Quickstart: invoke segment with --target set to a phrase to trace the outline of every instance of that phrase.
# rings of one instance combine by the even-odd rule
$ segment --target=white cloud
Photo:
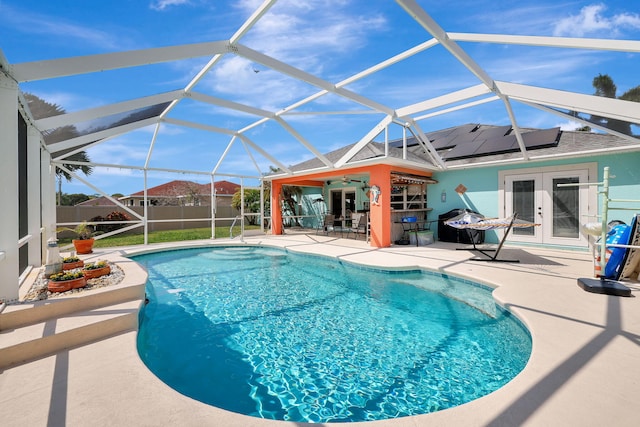
[[[125,140],[118,141],[112,140],[105,143],[99,144],[88,149],[87,152],[91,160],[98,163],[107,164],[123,164],[131,166],[144,164],[148,151],[149,143],[136,145]]]
[[[640,29],[640,15],[631,13],[622,13],[609,16],[605,16],[606,5],[601,4],[594,4],[583,7],[578,15],[572,15],[557,22],[555,26],[553,34],[556,36],[563,36],[582,37],[590,35],[607,35],[617,37],[626,29]]]
[[[377,31],[385,27],[386,19],[375,13],[371,15],[354,14],[348,10],[349,3],[342,0],[328,0],[319,8],[306,2],[285,0],[277,3],[239,42],[242,44],[314,75],[329,79],[326,75],[333,75],[332,64],[340,64],[335,55],[348,55],[355,49],[367,43],[369,31]],[[208,76],[206,84],[218,93],[232,95],[235,101],[270,110],[277,110],[320,89],[240,57],[229,57],[219,63]],[[236,7],[247,13],[253,13],[260,2],[252,0],[236,3]]]
[[[267,110],[276,110],[298,98],[302,95],[317,91],[319,89],[313,89],[305,84],[274,71],[252,63],[246,59],[239,57],[228,57],[214,68],[211,74],[209,84],[217,93],[231,96],[235,101]]]
[[[566,122],[558,123],[553,126],[556,127],[560,127],[561,130],[566,131],[575,131],[575,130],[583,127],[584,126],[582,123],[575,121],[568,121]]]
[[[169,7],[174,6],[178,6],[186,4],[188,4],[191,2],[188,0],[156,0],[151,3],[150,6],[151,9],[162,11]]]

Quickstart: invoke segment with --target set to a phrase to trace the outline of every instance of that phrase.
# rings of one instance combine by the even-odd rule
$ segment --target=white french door
[[[595,213],[590,211],[590,206],[595,206],[590,202],[594,197],[589,186],[563,186],[559,184],[584,184],[589,182],[590,170],[586,167],[582,169],[574,168],[567,170],[548,169],[535,172],[519,173],[515,171],[504,172],[504,208],[507,217],[517,212],[519,219],[540,224],[540,226],[527,228],[514,228],[509,240],[513,241],[574,246],[588,246],[588,238],[580,231],[580,224],[594,219],[587,218]]]

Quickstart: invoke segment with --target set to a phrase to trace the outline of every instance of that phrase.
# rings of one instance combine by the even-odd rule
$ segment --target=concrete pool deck
[[[638,425],[640,383],[640,286],[631,283],[632,297],[627,298],[588,293],[577,286],[576,278],[593,276],[591,253],[505,246],[499,258],[519,259],[520,263],[471,262],[474,252],[453,250],[460,245],[441,243],[420,247],[407,246],[373,249],[363,242],[315,235],[293,234],[281,236],[245,237],[245,243],[270,245],[296,251],[333,256],[348,261],[369,265],[393,268],[419,266],[471,279],[497,287],[493,294],[496,300],[517,315],[528,326],[533,338],[532,356],[524,370],[506,386],[487,396],[457,407],[435,413],[384,421],[344,424],[351,426],[522,426],[633,426]],[[4,426],[153,426],[168,425],[191,426],[299,426],[303,423],[264,420],[236,414],[203,404],[175,392],[155,377],[143,364],[135,351],[136,331],[132,329],[93,343],[72,348],[0,371],[0,424]],[[210,245],[212,240],[174,245],[152,245],[148,247],[101,249],[91,256],[118,262],[127,268],[124,283],[145,281],[146,273],[123,255],[161,248]],[[236,240],[215,240],[214,244],[242,244]]]

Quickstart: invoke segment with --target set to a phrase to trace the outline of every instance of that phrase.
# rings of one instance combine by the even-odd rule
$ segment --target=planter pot
[[[77,254],[88,254],[92,253],[93,243],[94,245],[94,240],[95,239],[91,238],[90,239],[80,240],[71,240],[74,245]]]
[[[79,288],[86,286],[86,277],[81,277],[79,278],[70,280],[62,281],[54,281],[50,280],[48,283],[48,290],[52,292],[64,292],[68,291],[72,289]]]
[[[104,275],[110,274],[111,270],[110,266],[108,265],[106,266],[101,268],[95,269],[83,269],[83,273],[84,273],[86,279],[90,279],[100,277]]]
[[[82,260],[80,260],[76,262],[72,262],[64,263],[62,264],[63,268],[63,270],[69,270],[83,267],[84,265],[84,261]]]

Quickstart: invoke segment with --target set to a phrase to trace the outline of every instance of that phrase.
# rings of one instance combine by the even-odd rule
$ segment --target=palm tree
[[[617,97],[617,88],[611,77],[606,74],[600,74],[593,79],[592,85],[596,90],[595,95],[604,97],[613,98],[629,101],[640,102],[640,86],[637,86],[627,91],[621,95]],[[624,121],[591,115],[591,121],[593,122],[627,135],[632,135],[631,128],[631,123]]]
[[[63,108],[56,104],[49,103],[35,95],[26,92],[24,95],[33,116],[36,120],[62,114],[66,112]],[[51,130],[42,132],[47,144],[66,140],[78,136],[78,132],[75,126],[65,126]],[[72,176],[68,173],[59,168],[56,168],[56,175],[58,182],[58,204],[59,206],[62,192],[61,187],[63,177],[68,182],[72,181]],[[91,166],[86,165],[64,164],[64,167],[73,172],[80,171],[85,175],[90,175],[93,170]],[[84,150],[67,157],[67,160],[86,163],[90,162],[89,156]]]

